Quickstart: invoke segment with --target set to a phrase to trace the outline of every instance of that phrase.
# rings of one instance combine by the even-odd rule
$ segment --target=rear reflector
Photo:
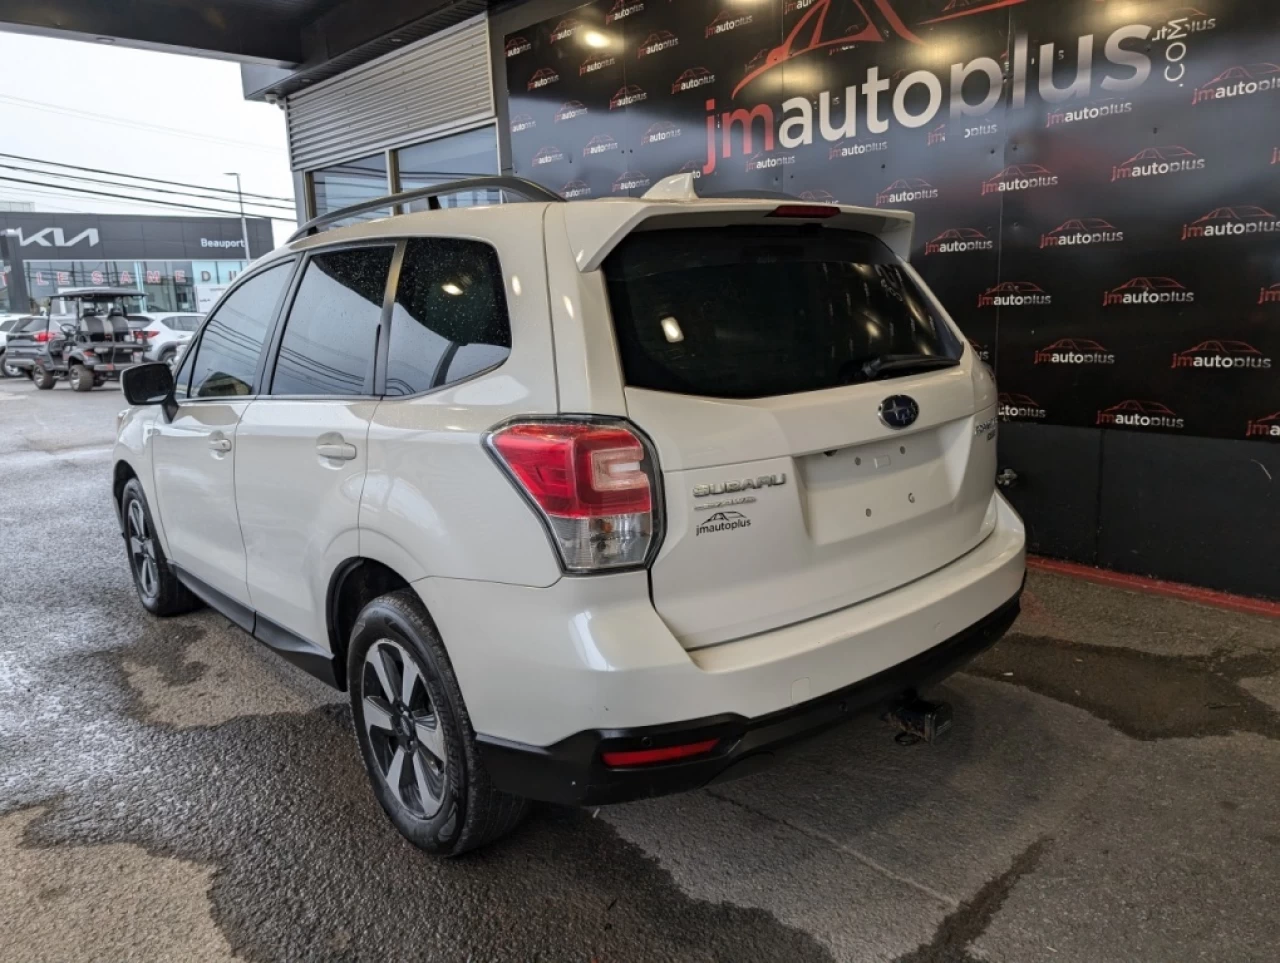
[[[778,207],[767,216],[776,217],[822,219],[832,217],[840,213],[839,207],[820,205],[783,205]]]
[[[651,749],[627,751],[604,752],[602,756],[604,763],[611,767],[626,767],[647,765],[678,760],[706,754],[712,751],[720,739],[710,739],[694,743]]]
[[[643,441],[622,422],[549,420],[511,424],[487,436],[488,447],[537,509],[554,541],[565,571],[587,573],[645,564],[657,536],[656,466]]]

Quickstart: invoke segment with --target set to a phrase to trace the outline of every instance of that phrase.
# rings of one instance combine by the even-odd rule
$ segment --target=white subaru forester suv
[[[401,834],[427,851],[457,855],[511,830],[533,799],[590,806],[691,789],[756,770],[789,744],[940,678],[995,641],[1016,617],[1024,576],[1024,526],[996,488],[996,389],[991,375],[907,260],[914,221],[908,213],[760,198],[699,199],[687,174],[663,181],[642,198],[566,203],[543,188],[512,178],[483,178],[359,205],[307,224],[290,244],[255,263],[212,310],[175,373],[160,363],[130,369],[114,462],[114,496],[138,593],[147,611],[169,617],[206,603],[291,661],[350,694],[358,743],[379,801]],[[431,209],[332,228],[335,222],[425,200]],[[441,206],[496,194],[529,202]]]

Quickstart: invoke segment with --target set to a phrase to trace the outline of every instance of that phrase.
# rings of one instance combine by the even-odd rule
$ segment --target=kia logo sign
[[[919,406],[915,400],[905,395],[893,395],[882,401],[879,407],[879,416],[882,422],[889,428],[897,430],[905,429],[915,422],[919,415]]]
[[[21,246],[26,247],[33,244],[45,247],[53,247],[62,248],[75,247],[83,242],[91,247],[99,245],[99,233],[97,229],[87,229],[68,239],[62,228],[50,227],[28,236],[24,234],[21,228],[15,229]]]

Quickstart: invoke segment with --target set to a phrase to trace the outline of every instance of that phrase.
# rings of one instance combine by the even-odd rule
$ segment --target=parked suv
[[[148,361],[157,361],[172,365],[199,327],[203,316],[193,313],[167,313],[145,312],[129,316],[131,325],[145,344],[144,358]]]
[[[695,788],[757,769],[789,744],[946,674],[998,638],[1016,616],[1024,573],[1024,526],[996,489],[996,390],[992,377],[906,259],[911,246],[912,214],[771,200],[697,198],[691,175],[675,176],[640,198],[569,203],[535,185],[494,177],[492,187],[532,197],[532,202],[426,211],[313,233],[322,222],[254,265],[213,308],[177,369],[147,364],[126,373],[113,488],[139,598],[149,612],[168,617],[207,602],[278,653],[351,695],[357,740],[379,801],[400,833],[429,852],[459,854],[513,828],[531,798],[591,806]]]
[[[0,315],[0,376],[7,377],[16,377],[22,374],[21,370],[9,362],[7,352],[7,344],[9,333],[24,325],[31,319],[28,315]]]

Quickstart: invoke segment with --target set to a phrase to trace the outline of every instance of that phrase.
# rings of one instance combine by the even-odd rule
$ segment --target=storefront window
[[[390,193],[385,155],[381,153],[311,173],[312,184],[317,216]],[[341,223],[354,223],[388,215],[390,211],[375,211]]]
[[[406,191],[476,176],[498,174],[497,146],[494,127],[484,127],[405,148],[398,151],[400,190]],[[501,191],[486,190],[445,196],[440,199],[443,207],[501,203]],[[411,210],[422,210],[428,207],[424,200],[406,206]]]
[[[32,301],[47,309],[60,290],[72,287],[102,286],[135,288],[145,295],[145,312],[203,312],[244,269],[246,262],[241,260],[229,261],[32,261],[24,262],[29,295]]]
[[[9,284],[9,278],[10,268],[6,261],[0,260],[0,313],[7,313],[11,311],[10,305]]]

